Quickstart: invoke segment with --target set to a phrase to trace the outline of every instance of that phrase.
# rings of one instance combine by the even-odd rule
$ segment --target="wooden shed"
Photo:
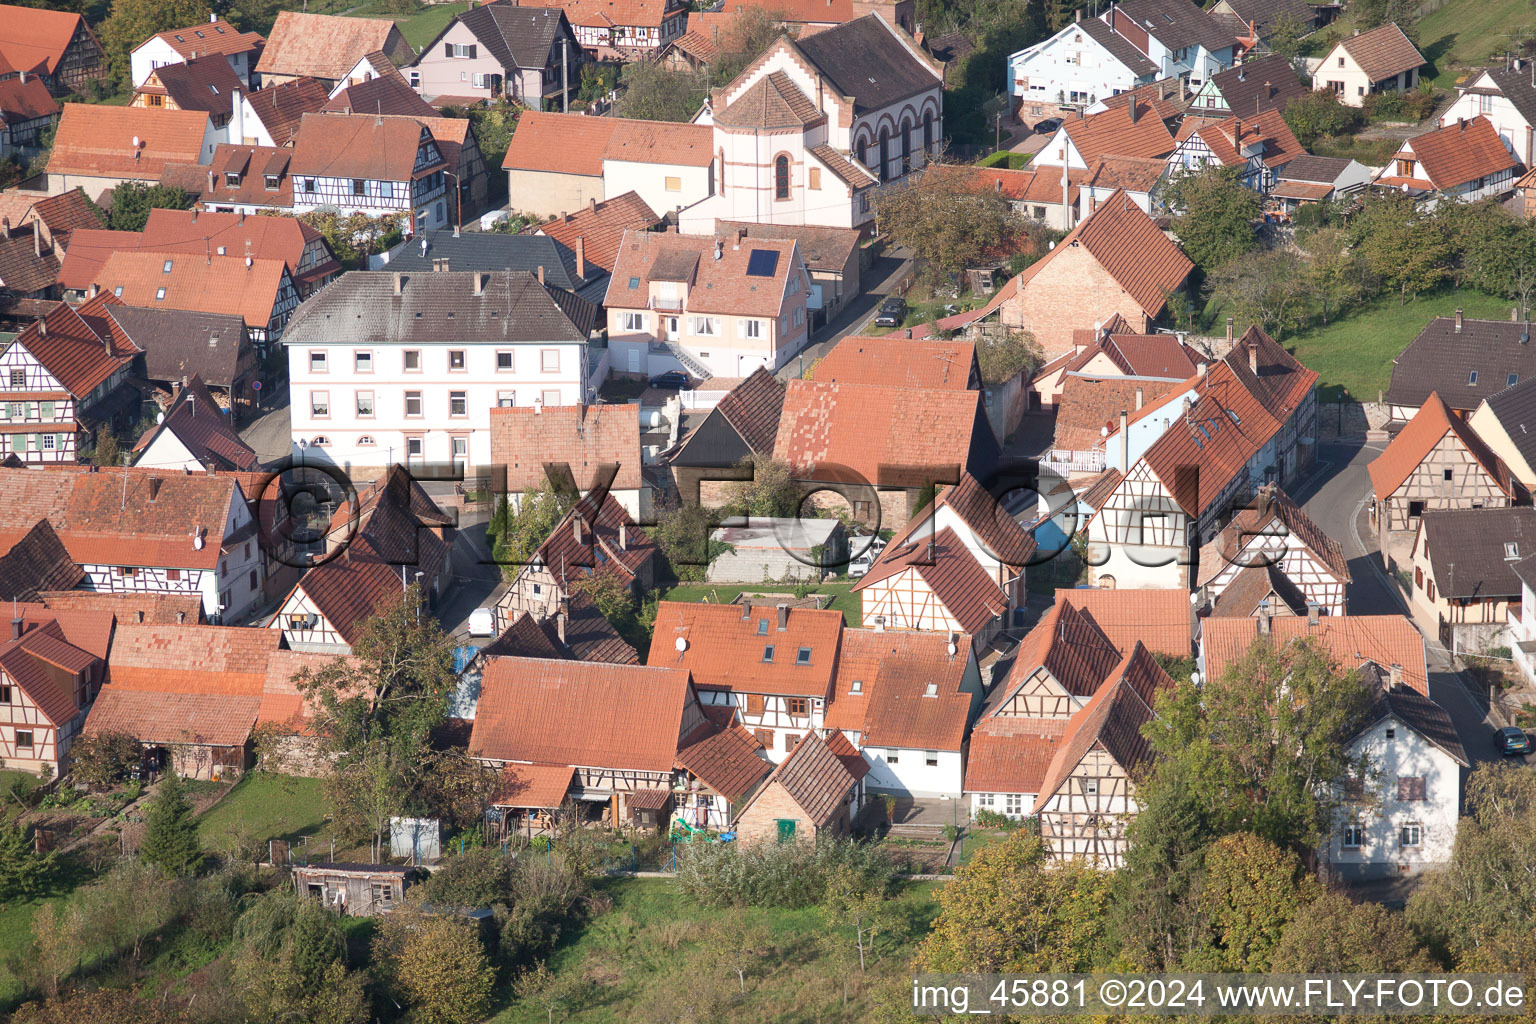
[[[404,892],[420,875],[419,869],[403,866],[374,864],[318,862],[314,864],[293,867],[294,884],[300,894],[321,900],[339,913],[354,916],[376,916],[392,909],[403,900]]]

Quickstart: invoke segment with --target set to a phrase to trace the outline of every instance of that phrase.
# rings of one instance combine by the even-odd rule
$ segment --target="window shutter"
[[[477,59],[478,51],[477,44],[468,44],[468,57],[471,59]]]
[[[447,58],[454,58],[454,44],[450,43],[444,43],[444,56]]]

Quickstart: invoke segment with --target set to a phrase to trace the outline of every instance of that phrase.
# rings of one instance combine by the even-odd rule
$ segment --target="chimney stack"
[[[1258,618],[1258,626],[1260,635],[1266,636],[1271,634],[1271,628],[1272,624],[1269,598],[1266,598],[1260,601],[1257,618]]]
[[[142,609],[135,611],[135,622],[141,624],[144,620],[144,613]]]
[[[403,292],[403,275],[399,272],[394,272],[392,276],[393,295],[397,297],[401,296]]]
[[[1130,122],[1133,126],[1138,120],[1138,103],[1134,97],[1128,103]]]
[[[1307,609],[1307,615],[1309,627],[1316,627],[1319,623],[1320,607],[1317,601],[1308,600],[1306,605]]]
[[[13,641],[18,639],[22,636],[24,621],[22,617],[18,614],[11,621],[11,638]]]
[[[1229,345],[1234,341],[1234,318],[1230,316],[1226,318],[1226,339]]]
[[[584,281],[587,276],[587,271],[584,236],[578,236],[575,242],[575,251],[576,273],[578,278]]]
[[[618,532],[618,541],[620,549],[626,551],[628,550],[627,523],[620,521]]]
[[[741,608],[741,619],[745,621],[749,620],[751,616],[752,606],[750,600],[742,601]]]
[[[579,545],[585,545],[584,526],[584,519],[579,513],[573,517],[573,534],[575,542]]]
[[[1257,376],[1259,371],[1258,354],[1258,344],[1256,339],[1249,342],[1247,347],[1248,351],[1248,359],[1250,371]]]
[[[483,274],[479,271],[475,271],[472,276],[472,295],[478,297],[483,294],[485,278]]]
[[[787,603],[781,603],[776,606],[777,618],[777,631],[786,631],[790,608]]]
[[[1399,663],[1393,663],[1389,669],[1389,686],[1394,689],[1403,685],[1403,666]]]
[[[152,476],[148,481],[148,498],[150,502],[156,502],[162,483],[161,478]]]
[[[1143,402],[1143,388],[1138,386],[1135,390],[1135,407],[1138,411],[1142,408]]]
[[[570,598],[566,596],[560,598],[558,603],[555,617],[557,634],[559,640],[563,645],[566,641],[567,625],[570,613]]]
[[[185,623],[186,612],[182,611],[178,611],[176,614],[177,623],[180,625]]]
[[[545,269],[543,265],[539,265],[537,269],[537,278],[538,282],[542,287],[545,283]]]
[[[1464,321],[1464,312],[1462,308],[1458,307],[1455,311],[1455,333],[1459,334],[1462,332]]]
[[[42,221],[39,219],[33,221],[33,230],[34,254],[35,258],[41,258],[42,254]]]
[[[1129,457],[1128,412],[1122,409],[1119,416],[1122,460],[1121,472],[1128,475],[1130,470]]]

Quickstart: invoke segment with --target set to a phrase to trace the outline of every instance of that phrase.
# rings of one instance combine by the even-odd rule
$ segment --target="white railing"
[[[1074,472],[1102,472],[1106,466],[1104,452],[1100,450],[1075,450],[1053,449],[1041,461],[1041,466],[1059,473]]]

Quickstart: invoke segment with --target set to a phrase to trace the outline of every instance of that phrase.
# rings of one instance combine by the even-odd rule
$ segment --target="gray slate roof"
[[[1280,174],[1281,179],[1288,181],[1329,184],[1334,185],[1347,170],[1353,161],[1345,158],[1332,158],[1307,154],[1301,154],[1291,159]]]
[[[1371,681],[1376,684],[1375,699],[1367,715],[1363,732],[1389,717],[1395,718],[1447,753],[1461,765],[1470,765],[1454,725],[1446,711],[1434,700],[1407,686],[1390,687],[1388,683],[1390,676],[1383,672],[1377,672]]]
[[[506,4],[486,4],[464,12],[458,18],[486,48],[490,55],[505,68],[543,69],[550,58],[553,43],[559,38],[564,12],[560,8],[522,7]]]
[[[532,273],[500,271],[481,275],[484,283],[481,295],[473,294],[475,272],[407,273],[355,271],[308,298],[295,313],[284,334],[284,344],[332,343],[341,340],[387,344],[419,342],[489,342],[506,344],[586,341],[596,319],[596,307],[567,291],[539,284]],[[401,281],[401,294],[394,294],[397,275]]]
[[[169,309],[154,309],[120,305],[107,306],[107,312],[137,346],[145,352],[145,377],[155,381],[177,381],[196,374],[207,384],[219,387],[233,386],[246,328],[241,316]]]
[[[1536,375],[1536,344],[1520,342],[1523,334],[1529,338],[1531,325],[1517,322],[1465,319],[1461,331],[1456,333],[1454,317],[1437,317],[1394,359],[1391,380],[1385,396],[1388,404],[1413,407],[1420,406],[1434,390],[1452,410],[1471,412],[1485,399],[1510,386],[1508,378],[1512,373],[1521,381]],[[1475,384],[1468,383],[1473,370],[1479,373]]]
[[[1157,75],[1159,68],[1126,39],[1111,29],[1105,22],[1095,19],[1090,19],[1076,24],[1084,33],[1100,44],[1135,75],[1139,78]]]
[[[1491,411],[1509,436],[1516,449],[1528,464],[1536,465],[1536,376],[1522,380],[1486,399]]]
[[[1427,548],[1437,590],[1445,597],[1474,599],[1512,597],[1518,601],[1521,589],[1515,567],[1518,561],[1536,553],[1536,507],[1516,507],[1425,511],[1422,520],[1422,536]],[[1507,555],[1507,544],[1516,545],[1513,554]]]
[[[877,109],[940,85],[940,75],[909,51],[875,15],[870,15],[797,40],[796,45],[841,94],[853,97],[856,111]]]
[[[1283,109],[1292,100],[1304,95],[1308,92],[1288,60],[1279,54],[1271,54],[1246,62],[1212,76],[1212,81],[1233,114],[1242,117],[1250,117],[1270,109]]]
[[[408,272],[431,272],[434,259],[448,259],[451,271],[514,271],[534,273],[542,266],[545,270],[545,283],[554,287],[569,290],[578,290],[586,282],[576,277],[574,254],[550,237],[542,235],[509,234],[493,232],[462,232],[456,239],[451,229],[421,232],[392,253],[386,269]],[[596,264],[588,263],[587,281],[596,276],[606,276]],[[428,243],[424,254],[421,241]]]
[[[1115,8],[1117,17],[1129,17],[1166,47],[1176,50],[1187,46],[1200,45],[1212,53],[1234,46],[1236,41],[1217,21],[1190,0],[1126,0]]]
[[[1489,76],[1528,124],[1536,125],[1536,84],[1529,70],[1507,70],[1499,68],[1487,70]]]

